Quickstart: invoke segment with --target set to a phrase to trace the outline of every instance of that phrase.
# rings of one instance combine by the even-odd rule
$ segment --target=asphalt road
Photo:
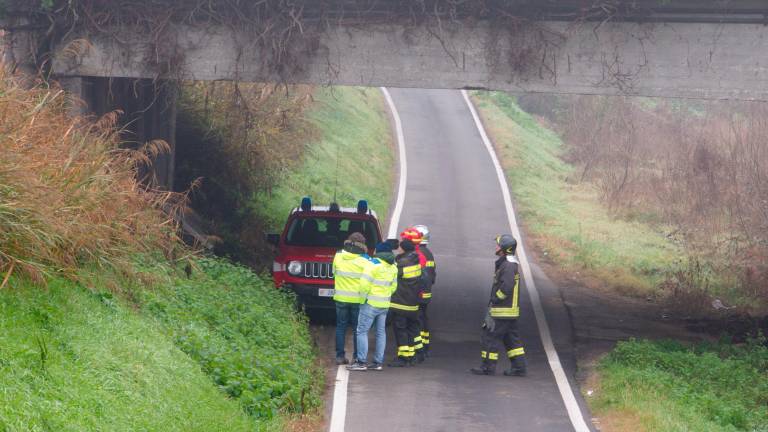
[[[529,363],[529,376],[522,378],[503,377],[500,372],[509,365],[503,357],[496,377],[470,375],[468,369],[480,363],[480,323],[484,315],[492,280],[494,239],[497,234],[509,231],[501,190],[491,161],[460,92],[447,90],[390,89],[402,121],[407,152],[408,172],[407,190],[400,225],[427,224],[432,232],[431,250],[436,254],[438,278],[430,308],[432,327],[432,357],[417,367],[402,369],[386,369],[382,372],[351,372],[348,388],[346,432],[369,431],[569,431],[573,429],[542,346],[528,295],[521,286],[521,332]],[[574,366],[569,318],[557,290],[535,265],[534,273],[556,346],[567,375],[572,380]],[[394,358],[394,337],[389,329],[387,360]]]

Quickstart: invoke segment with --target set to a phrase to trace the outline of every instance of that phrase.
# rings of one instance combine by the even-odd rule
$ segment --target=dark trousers
[[[353,333],[352,337],[354,346],[353,355],[357,353],[357,335],[356,331],[357,327],[359,308],[360,304],[342,302],[336,301],[336,338],[335,343],[336,357],[341,358],[345,357],[345,341],[347,328],[351,329]]]
[[[524,351],[518,332],[518,319],[495,319],[495,327],[493,333],[486,328],[483,328],[481,338],[482,349],[481,354],[484,366],[495,371],[496,364],[499,358],[499,354],[503,353],[512,360],[523,355]]]
[[[397,357],[406,361],[410,360],[415,356],[416,348],[415,340],[418,335],[420,330],[418,318],[418,313],[414,312],[406,312],[396,309],[390,309],[390,314],[392,318],[392,322],[397,348]]]
[[[430,333],[429,322],[427,314],[428,304],[419,304],[419,313],[418,318],[420,326],[420,332],[421,340],[423,347],[425,351],[429,350],[430,340]]]

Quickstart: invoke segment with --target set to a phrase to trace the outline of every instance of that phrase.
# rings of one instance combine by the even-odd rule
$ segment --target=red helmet
[[[411,240],[415,244],[419,244],[423,241],[423,236],[421,232],[414,228],[410,227],[404,230],[400,235],[401,238]]]

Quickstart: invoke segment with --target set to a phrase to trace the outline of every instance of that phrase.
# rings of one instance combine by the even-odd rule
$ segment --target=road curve
[[[432,230],[431,248],[438,264],[438,278],[430,310],[432,325],[432,357],[422,365],[405,369],[387,369],[383,372],[353,372],[349,374],[345,428],[346,432],[371,431],[478,431],[499,430],[522,431],[574,431],[544,352],[527,292],[521,287],[521,332],[529,362],[529,377],[520,378],[473,376],[466,370],[480,363],[479,328],[487,303],[493,268],[493,237],[510,230],[501,191],[492,162],[461,93],[450,90],[389,89],[401,118],[407,155],[408,175],[404,207],[399,226],[424,223]],[[573,376],[574,366],[569,318],[556,289],[535,265],[533,270],[557,349],[569,380]],[[393,357],[394,336],[388,333],[388,360]],[[508,366],[508,360],[501,359],[499,371]],[[589,419],[581,399],[576,395],[585,417]]]

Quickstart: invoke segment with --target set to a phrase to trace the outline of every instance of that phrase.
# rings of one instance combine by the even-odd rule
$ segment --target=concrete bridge
[[[441,1],[431,0],[435,11],[425,10],[419,16],[398,1],[379,1],[351,15],[345,7],[359,2],[341,0],[326,2],[305,2],[300,16],[281,22],[294,32],[288,37],[265,37],[265,26],[169,21],[160,29],[118,25],[98,31],[76,27],[48,45],[50,52],[40,53],[41,34],[24,14],[11,14],[5,25],[6,59],[30,70],[44,59],[51,72],[98,113],[116,108],[141,112],[137,141],[163,137],[173,144],[174,107],[172,94],[157,98],[156,84],[165,80],[223,80],[427,88],[481,88],[507,91],[756,100],[768,101],[768,5],[764,0],[698,1],[623,0],[590,2],[593,6],[583,7],[583,0],[532,0],[480,1],[488,9],[477,14],[470,10],[440,10]],[[158,170],[160,183],[171,187],[173,155],[168,156],[165,169]],[[158,100],[149,113],[137,109],[144,103]],[[139,86],[128,83],[139,78]]]

